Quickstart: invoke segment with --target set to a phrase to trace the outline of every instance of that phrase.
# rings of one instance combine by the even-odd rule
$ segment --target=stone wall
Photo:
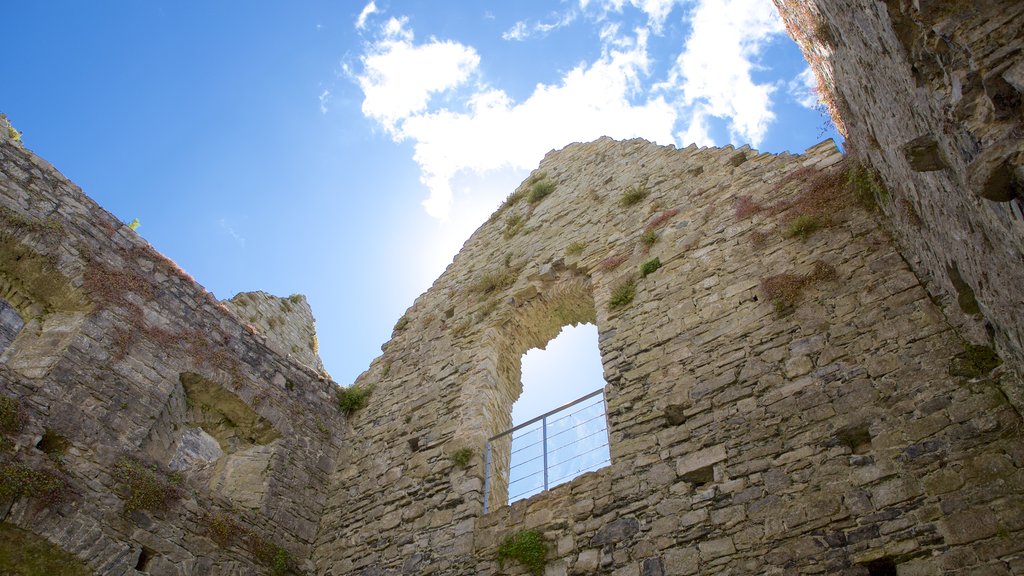
[[[820,78],[819,88],[848,134],[847,147],[879,171],[890,192],[881,207],[905,257],[964,334],[976,342],[994,341],[998,350],[1019,370],[1024,364],[1024,252],[1024,4],[1018,0],[809,0],[775,0],[790,30]],[[1024,408],[1024,390],[1006,389],[1019,409]]]
[[[51,543],[72,554],[96,574],[247,574],[286,566],[307,570],[328,480],[342,441],[342,418],[332,406],[335,387],[308,357],[301,362],[274,351],[262,334],[248,328],[199,285],[126,226],[101,209],[47,163],[8,138],[0,143],[0,277],[5,305],[24,321],[0,357],[0,520],[33,533],[41,550]]]
[[[475,574],[524,573],[513,564],[497,562],[497,545],[523,528],[542,532],[550,555],[545,574],[866,574],[891,564],[903,573],[1020,573],[1024,453],[1020,441],[1020,418],[997,384],[1017,377],[1000,369],[984,348],[972,348],[958,336],[881,229],[869,197],[860,198],[844,184],[849,167],[829,141],[800,156],[759,154],[750,149],[676,149],[605,139],[551,153],[494,217],[471,237],[453,264],[398,322],[393,339],[357,384],[374,387],[369,406],[357,413],[325,509],[315,554],[319,574]],[[510,406],[520,392],[520,355],[548,342],[564,324],[596,322],[605,377],[612,465],[514,505],[503,506],[500,484],[489,514],[483,514],[483,452],[486,438],[509,427]],[[612,307],[612,293],[630,282],[636,294],[630,303]],[[452,455],[465,447],[476,454],[467,468],[456,465]],[[662,267],[642,278],[639,265],[655,257]],[[553,183],[549,196],[530,196]],[[627,206],[627,192],[640,200]]]
[[[261,291],[240,293],[223,303],[239,320],[248,325],[267,338],[267,346],[280,356],[291,357],[317,372],[325,373],[318,351],[318,344],[313,314],[305,296],[301,294],[294,294],[286,298],[274,296]]]
[[[1020,24],[1024,5],[1010,1],[777,2],[819,74],[852,150],[845,160],[829,141],[798,155],[769,155],[746,148],[684,149],[603,139],[553,152],[467,242],[453,264],[395,325],[393,337],[356,384],[371,391],[368,405],[348,416],[335,407],[336,385],[321,371],[307,306],[256,293],[223,304],[15,139],[0,119],[0,290],[11,333],[0,359],[0,552],[31,548],[83,574],[524,574],[525,568],[497,556],[503,540],[526,529],[541,534],[548,574],[688,575],[693,574],[1024,574],[1024,451],[1021,439],[1022,292],[1020,198]],[[564,325],[596,323],[606,385],[611,465],[508,507],[505,487],[495,481],[485,515],[483,453],[487,438],[510,427],[511,405],[521,393],[521,355],[550,341]],[[493,462],[506,466],[508,447],[498,447]],[[474,455],[464,467],[453,456],[467,449]]]

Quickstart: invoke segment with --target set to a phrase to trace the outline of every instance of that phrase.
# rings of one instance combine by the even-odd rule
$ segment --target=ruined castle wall
[[[790,30],[821,79],[821,95],[832,104],[848,134],[848,147],[878,170],[891,193],[881,205],[904,255],[935,296],[944,302],[952,320],[974,341],[994,340],[999,350],[1019,369],[1024,363],[1024,209],[1024,5],[1020,0],[983,0],[968,2],[952,0],[775,0]],[[1007,389],[1019,410],[1024,404],[1024,391]]]
[[[97,574],[214,574],[248,574],[268,571],[276,565],[307,569],[328,479],[343,438],[343,420],[332,405],[334,386],[318,372],[273,351],[259,332],[249,330],[201,287],[135,233],[98,206],[46,162],[7,139],[0,143],[0,295],[25,323],[0,357],[0,409],[23,416],[3,422],[0,456],[0,518],[68,551]],[[56,477],[59,483],[26,494],[27,484]]]
[[[383,353],[357,383],[374,388],[368,406],[352,416],[350,437],[333,476],[315,553],[318,574],[526,574],[514,561],[498,562],[498,544],[522,528],[542,532],[549,554],[545,574],[867,574],[870,563],[899,565],[900,574],[1024,573],[1020,542],[1024,523],[1024,467],[1019,416],[999,387],[1011,378],[984,349],[966,347],[880,227],[872,207],[860,208],[842,185],[847,166],[830,142],[799,156],[759,154],[749,149],[673,149],[642,142],[603,139],[553,152],[498,212],[470,238],[451,266],[401,319]],[[501,485],[483,514],[485,439],[509,427],[511,404],[520,395],[520,357],[528,348],[544,345],[565,324],[593,322],[598,326],[613,464],[511,506],[503,506]],[[612,295],[631,280],[635,293],[631,302],[613,308]],[[451,456],[464,447],[475,452],[467,468],[457,465]],[[642,278],[638,267],[656,256],[663,267]],[[529,195],[539,183],[555,184],[549,196]],[[626,191],[648,193],[630,206],[622,200]]]

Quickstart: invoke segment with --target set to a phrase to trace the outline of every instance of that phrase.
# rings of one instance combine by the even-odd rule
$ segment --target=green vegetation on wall
[[[513,560],[518,562],[528,569],[533,574],[538,576],[543,574],[545,565],[547,560],[543,537],[539,532],[532,530],[521,530],[506,538],[498,547],[498,558],[501,565],[506,560]]]
[[[0,523],[0,569],[5,576],[90,576],[94,573],[78,559],[41,537],[7,523]]]
[[[351,386],[339,388],[336,394],[337,407],[344,415],[350,415],[366,406],[374,387],[371,385],[354,385]]]

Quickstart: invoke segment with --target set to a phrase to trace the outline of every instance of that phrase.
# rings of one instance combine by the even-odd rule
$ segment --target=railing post
[[[542,437],[543,455],[544,489],[545,491],[549,489],[548,460],[547,437],[547,417],[545,416],[542,420]]]
[[[489,497],[491,473],[491,442],[487,441],[485,449],[485,477],[483,510],[485,514],[488,513],[489,505]]]

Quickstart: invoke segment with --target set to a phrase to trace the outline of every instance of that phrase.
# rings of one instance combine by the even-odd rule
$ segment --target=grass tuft
[[[635,281],[631,278],[617,285],[612,291],[609,299],[608,310],[614,310],[624,307],[632,302],[635,297],[636,291]]]
[[[837,274],[833,267],[819,260],[814,266],[811,272],[804,274],[783,273],[763,278],[760,285],[762,293],[773,305],[777,316],[784,316],[792,313],[799,298],[804,289],[812,285],[825,281],[834,280]]]
[[[538,203],[553,192],[556,187],[554,183],[549,180],[544,179],[534,183],[529,189],[526,195],[526,199],[529,204],[534,204]]]
[[[818,215],[812,214],[800,214],[789,221],[782,235],[787,238],[798,237],[802,240],[806,241],[813,233],[822,228],[824,224],[822,220]]]
[[[141,510],[147,510],[157,512],[167,510],[180,496],[180,492],[173,477],[169,477],[154,466],[147,466],[138,460],[130,457],[122,457],[114,466],[114,476],[126,485],[128,492],[124,508],[126,514]]]
[[[547,561],[543,537],[540,533],[534,530],[521,530],[506,538],[498,547],[498,559],[500,564],[507,560],[514,560],[520,563],[536,576],[542,575]]]
[[[473,291],[486,295],[512,286],[516,281],[518,274],[516,270],[509,268],[487,272],[481,275],[478,279],[472,286]]]
[[[634,205],[640,202],[650,194],[650,190],[647,186],[646,182],[641,183],[641,184],[628,187],[622,194],[619,200],[620,207],[628,207]]]
[[[374,389],[374,385],[353,385],[346,387],[340,387],[336,393],[336,402],[339,411],[348,416],[363,408],[368,404],[368,400]]]
[[[652,259],[642,263],[640,269],[642,277],[646,277],[659,269],[663,265],[658,257]]]

